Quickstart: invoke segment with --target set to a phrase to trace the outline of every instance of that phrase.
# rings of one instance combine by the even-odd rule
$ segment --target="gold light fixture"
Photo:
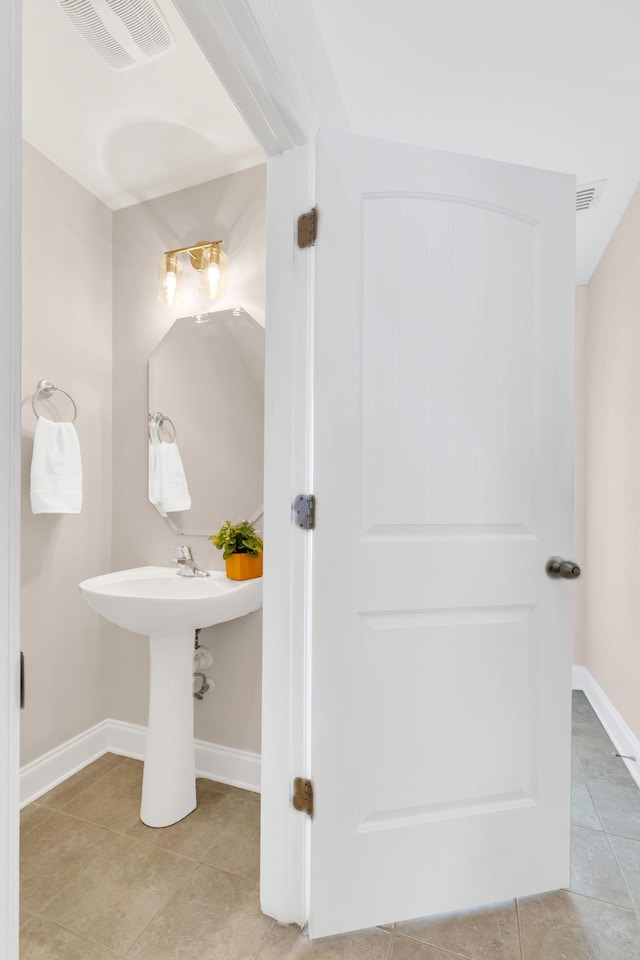
[[[200,272],[200,290],[204,295],[213,300],[224,296],[226,285],[226,272],[227,256],[221,249],[222,241],[202,241],[193,245],[168,251],[164,255],[160,262],[159,269],[158,301],[169,306],[182,304],[183,268],[179,258],[179,254],[188,253],[192,268]]]

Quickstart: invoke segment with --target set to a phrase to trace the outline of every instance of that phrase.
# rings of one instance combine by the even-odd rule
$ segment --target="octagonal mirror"
[[[244,519],[255,521],[261,515],[263,498],[264,394],[264,328],[240,307],[178,319],[150,357],[148,368],[150,430],[156,429],[156,442],[176,445],[162,451],[172,455],[170,469],[174,471],[177,452],[184,471],[184,486],[179,497],[169,497],[154,505],[176,534],[192,536],[207,536],[216,531],[222,521]]]

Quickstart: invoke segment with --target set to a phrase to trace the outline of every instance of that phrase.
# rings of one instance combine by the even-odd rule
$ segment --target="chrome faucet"
[[[193,556],[191,545],[182,544],[175,547],[179,553],[178,557],[171,558],[171,562],[178,567],[178,575],[188,577],[207,577],[210,575],[208,571],[202,570],[197,564]]]

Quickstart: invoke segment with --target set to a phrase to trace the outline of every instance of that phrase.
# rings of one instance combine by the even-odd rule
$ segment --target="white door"
[[[571,423],[575,181],[567,176],[332,132],[321,132],[317,152],[318,239],[315,250],[314,487],[317,503],[313,553],[311,764],[316,806],[311,828],[310,930],[313,937],[564,887],[569,879],[571,584],[545,575],[547,558],[571,553],[572,447]]]

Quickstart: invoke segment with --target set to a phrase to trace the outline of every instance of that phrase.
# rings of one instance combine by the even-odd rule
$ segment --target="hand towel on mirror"
[[[162,441],[159,435],[157,423],[153,417],[149,420],[149,501],[163,513],[187,510],[191,508],[191,500],[182,461],[176,442],[169,443]]]
[[[35,427],[33,452],[31,466],[31,504],[33,513],[76,514],[80,513],[82,505],[82,469],[79,439],[74,425],[69,422],[54,422],[40,416]]]
[[[167,513],[187,510],[191,509],[191,500],[184,468],[177,444],[173,442],[160,442],[157,453],[160,464],[161,488],[161,507]]]
[[[158,434],[157,425],[151,417],[149,420],[149,464],[148,477],[149,485],[148,498],[151,503],[158,507],[161,507],[161,470],[159,453],[160,440]]]

